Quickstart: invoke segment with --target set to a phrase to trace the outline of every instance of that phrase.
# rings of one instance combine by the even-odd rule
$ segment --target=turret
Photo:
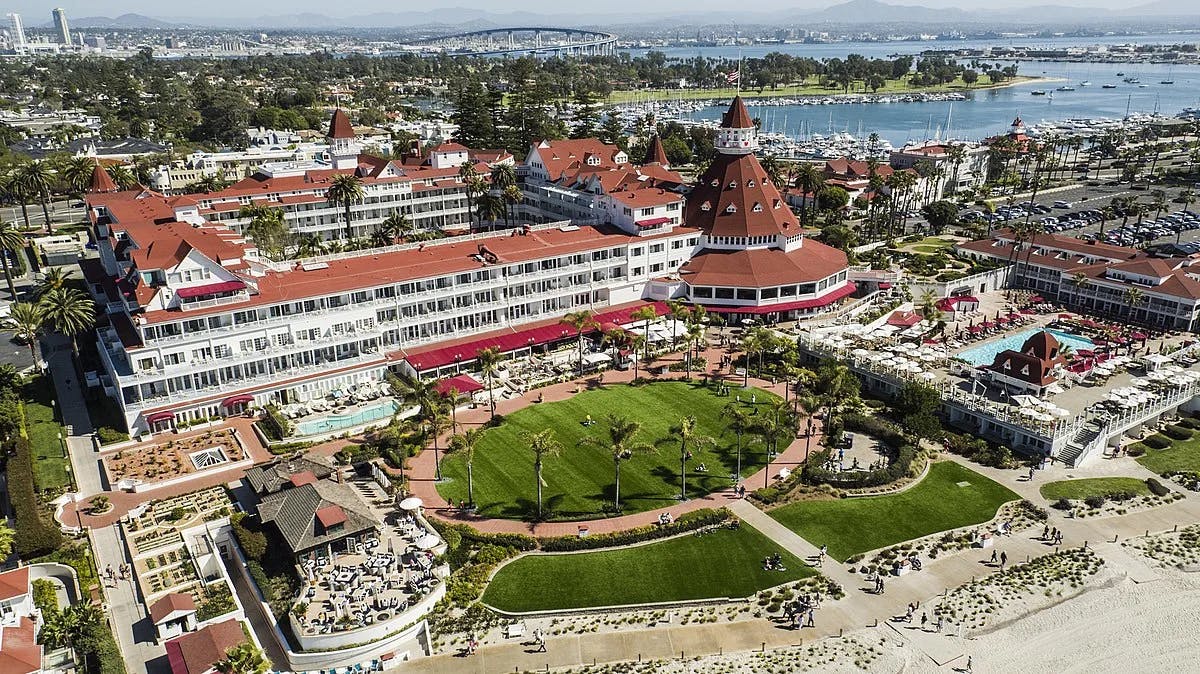
[[[358,164],[358,155],[361,148],[351,124],[345,113],[339,108],[334,110],[327,135],[329,151],[334,168],[339,169],[355,168]]]
[[[749,154],[754,152],[758,147],[756,127],[746,108],[740,96],[736,96],[733,100],[729,109],[723,117],[715,139],[715,148],[719,153],[733,155]]]

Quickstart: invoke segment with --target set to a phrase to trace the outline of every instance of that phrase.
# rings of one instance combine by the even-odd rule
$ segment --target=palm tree
[[[61,267],[51,267],[43,273],[42,279],[34,289],[34,296],[38,298],[53,290],[60,290],[67,287],[68,273]]]
[[[567,313],[560,321],[561,324],[568,325],[577,331],[578,335],[578,371],[581,376],[583,373],[583,344],[585,331],[598,327],[593,314],[588,309]]]
[[[1138,308],[1145,300],[1145,293],[1140,289],[1135,287],[1131,287],[1126,290],[1124,295],[1128,311],[1126,315],[1127,319],[1131,320],[1135,320],[1134,315]]]
[[[318,234],[309,233],[299,235],[294,254],[294,259],[297,259],[319,255],[324,252],[324,243]]]
[[[500,218],[505,216],[506,210],[504,199],[500,196],[489,193],[484,193],[477,199],[477,214],[481,222],[486,218],[490,223],[490,228],[494,231],[496,221]]]
[[[640,320],[644,322],[644,340],[645,350],[644,357],[649,359],[649,344],[650,322],[658,318],[658,313],[654,304],[648,304],[632,312],[631,317],[634,320]]]
[[[450,445],[454,452],[462,456],[466,466],[467,470],[468,505],[474,509],[473,490],[473,459],[476,446],[483,432],[480,428],[473,428],[451,438]]]
[[[794,170],[795,186],[802,190],[803,194],[801,213],[801,221],[806,227],[810,222],[811,211],[815,205],[815,196],[816,192],[824,182],[824,177],[819,169],[813,164],[806,162],[799,162]]]
[[[270,663],[263,655],[259,649],[249,642],[244,642],[227,650],[225,659],[217,662],[214,667],[221,674],[265,674],[270,667]]]
[[[442,432],[451,429],[452,425],[447,402],[443,399],[439,398],[430,408],[424,419],[429,434],[432,438],[435,460],[435,480],[440,481],[442,477],[440,466],[440,436]]]
[[[1077,305],[1083,306],[1083,301],[1081,295],[1084,290],[1090,285],[1090,278],[1086,275],[1082,273],[1075,273],[1069,281],[1069,285],[1073,287]]]
[[[705,329],[703,325],[698,323],[689,323],[686,328],[684,339],[686,351],[686,376],[690,380],[693,367],[693,354],[698,354],[701,348],[708,345],[705,339]]]
[[[594,436],[587,436],[580,440],[580,444],[600,448],[607,450],[614,464],[614,509],[620,511],[620,471],[622,462],[637,453],[650,452],[654,451],[654,446],[636,441],[635,437],[641,428],[641,424],[622,416],[609,414],[607,418],[609,426],[607,432],[608,438],[607,442]]]
[[[619,327],[615,327],[603,332],[601,338],[601,347],[611,347],[612,351],[613,363],[617,362],[619,358],[618,348],[627,342],[627,333]]]
[[[493,387],[493,379],[498,370],[499,363],[503,361],[503,356],[497,347],[489,347],[477,351],[477,364],[488,388],[490,414],[491,418],[495,419],[496,409]]]
[[[17,254],[25,248],[25,236],[9,223],[0,222],[0,260],[7,285],[13,301],[17,301],[17,293],[13,279],[12,271],[7,257],[10,252]]]
[[[71,158],[63,166],[60,172],[62,178],[73,194],[81,196],[86,193],[91,183],[98,162],[93,158],[80,156]]]
[[[634,363],[634,380],[638,380],[640,359],[638,355],[639,350],[647,341],[645,336],[632,333],[628,333],[626,342],[632,354]]]
[[[940,316],[940,311],[937,306],[938,299],[936,295],[932,290],[927,290],[921,297],[917,308],[924,318],[931,321],[935,320],[935,317]]]
[[[22,184],[22,192],[25,196],[33,197],[39,201],[43,212],[47,233],[53,233],[51,220],[49,214],[48,206],[50,199],[50,186],[54,181],[54,177],[49,165],[44,161],[33,161],[22,168],[19,173],[17,179]]]
[[[727,420],[726,425],[727,429],[732,430],[737,436],[736,470],[734,481],[740,480],[742,467],[742,440],[745,433],[751,430],[753,420],[751,416],[740,403],[729,403],[723,409],[723,416]]]
[[[121,190],[130,190],[139,185],[138,178],[126,165],[115,165],[106,170],[116,186]]]
[[[20,205],[25,230],[31,229],[28,211],[28,201],[24,188],[19,179],[19,170],[15,169],[0,175],[0,200],[16,203]]]
[[[678,424],[670,429],[671,435],[680,442],[680,451],[681,485],[680,500],[686,500],[686,464],[691,452],[690,448],[697,448],[703,445],[716,445],[714,438],[698,433],[696,417],[689,415],[682,418]]]
[[[68,337],[71,341],[73,352],[78,353],[76,339],[78,335],[92,328],[95,322],[95,304],[83,291],[69,287],[61,287],[47,291],[38,299],[38,306],[44,318],[45,324],[55,331]]]
[[[412,233],[413,229],[412,225],[407,216],[398,210],[393,210],[389,216],[383,220],[380,226],[381,231],[394,243],[395,239],[400,238],[405,238]]]
[[[511,214],[511,218],[515,220],[517,216],[517,205],[521,203],[524,199],[524,194],[520,188],[514,184],[506,187],[502,195],[503,200],[506,205],[507,209]],[[506,215],[506,223],[509,223],[509,215]]]
[[[672,333],[671,338],[673,347],[677,340],[677,336],[676,329],[678,322],[686,321],[690,313],[690,309],[682,301],[668,299],[666,302],[668,315],[672,317]]]
[[[14,302],[10,307],[10,312],[5,322],[5,327],[13,332],[16,338],[20,341],[27,343],[32,357],[37,361],[36,347],[38,339],[44,327],[45,319],[42,309],[38,304],[23,302]]]
[[[465,161],[460,165],[458,174],[459,180],[466,186],[465,195],[467,200],[468,214],[469,221],[475,212],[474,201],[474,196],[478,193],[477,188],[479,184],[479,174],[473,162],[469,161]]]
[[[333,178],[325,196],[330,203],[344,207],[345,229],[345,237],[348,242],[353,239],[351,206],[364,198],[364,190],[361,180],[354,174],[338,174]]]
[[[535,433],[526,433],[524,437],[534,455],[534,464],[536,491],[536,517],[539,521],[542,517],[542,490],[543,486],[542,471],[545,457],[558,455],[561,451],[562,447],[556,439],[553,430],[545,429]]]

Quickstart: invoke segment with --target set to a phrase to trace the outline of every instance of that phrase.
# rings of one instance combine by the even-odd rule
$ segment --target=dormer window
[[[701,204],[700,209],[705,212],[710,211],[711,209],[711,203],[708,201],[706,201]]]
[[[1003,365],[1003,369],[1007,371],[1007,370],[1011,370],[1011,361],[1006,361]]]
[[[729,189],[737,189],[737,185],[735,181],[731,181],[728,186]]]
[[[715,188],[719,186],[719,180],[715,178],[711,181],[711,187]]]
[[[1020,373],[1025,376],[1027,376],[1030,374],[1029,365],[1027,364],[1021,369]]]
[[[726,213],[736,213],[737,211],[737,207],[733,204],[729,204],[726,209],[725,208]]]
[[[747,187],[750,188],[754,188],[756,184],[754,180],[750,179],[747,183]]]
[[[756,213],[764,211],[761,204],[756,202],[751,210]]]

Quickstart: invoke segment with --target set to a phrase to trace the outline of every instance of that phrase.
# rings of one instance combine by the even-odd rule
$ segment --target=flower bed
[[[233,429],[222,429],[180,439],[172,439],[162,443],[121,450],[103,457],[104,468],[111,484],[127,480],[137,483],[154,483],[181,477],[207,468],[197,468],[192,459],[193,456],[207,451],[211,454],[218,449],[224,457],[225,461],[216,461],[212,467],[217,468],[242,461],[248,457],[247,453]]]

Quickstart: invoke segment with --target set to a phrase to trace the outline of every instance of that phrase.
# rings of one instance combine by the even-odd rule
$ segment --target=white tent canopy
[[[610,362],[612,360],[611,356],[606,353],[600,352],[593,353],[584,354],[583,359],[584,362],[589,365],[597,365]]]

